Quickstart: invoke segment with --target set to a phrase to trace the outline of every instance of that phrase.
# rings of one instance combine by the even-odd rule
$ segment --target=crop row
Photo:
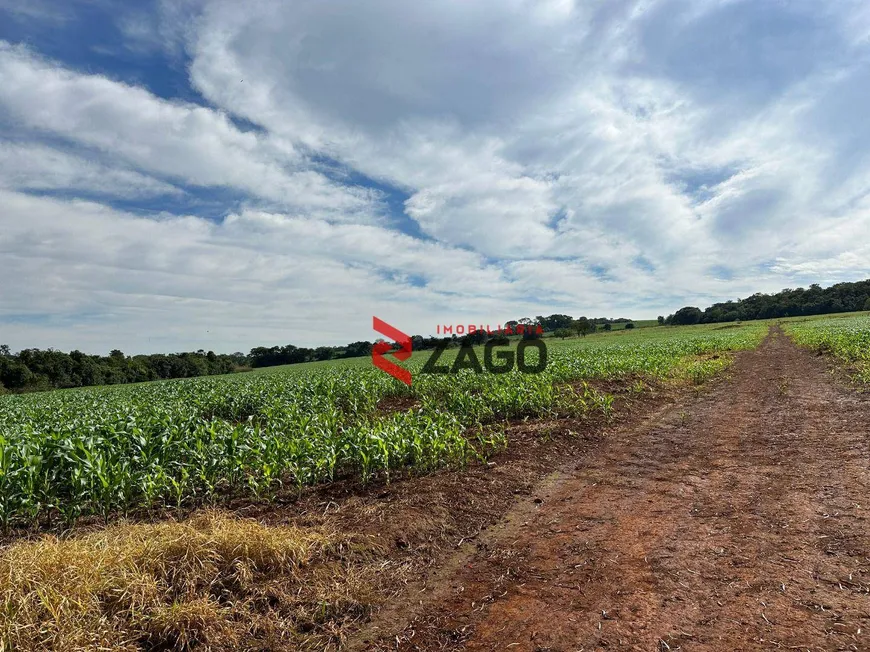
[[[301,487],[350,475],[366,479],[401,467],[425,471],[444,465],[461,465],[507,443],[501,424],[512,418],[611,411],[613,398],[575,381],[635,375],[659,378],[678,376],[704,377],[722,366],[724,358],[703,357],[709,353],[754,347],[765,328],[748,326],[732,330],[690,329],[653,329],[661,334],[596,337],[551,345],[547,369],[541,373],[429,375],[417,373],[411,388],[373,368],[324,365],[304,371],[284,371],[0,397],[0,523],[5,527],[44,518],[61,518],[70,523],[83,514],[103,514],[162,504],[180,505],[188,500],[206,500],[228,493],[267,498],[281,486]],[[416,373],[425,360],[415,357],[410,363]],[[390,400],[412,408],[389,410]]]
[[[870,316],[863,316],[839,317],[794,322],[786,324],[785,331],[798,345],[820,352],[832,355],[851,368],[857,381],[870,385]]]

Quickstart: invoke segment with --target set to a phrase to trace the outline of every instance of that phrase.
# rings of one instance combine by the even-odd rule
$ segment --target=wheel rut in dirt
[[[797,348],[777,329],[756,350],[738,355],[728,378],[704,395],[669,408],[639,426],[614,433],[607,443],[548,488],[535,504],[518,507],[467,559],[414,596],[416,615],[404,630],[365,644],[365,649],[565,651],[600,649],[633,650],[730,650],[735,649],[870,650],[870,533],[867,520],[870,480],[870,406],[866,398],[836,384],[823,360]]]

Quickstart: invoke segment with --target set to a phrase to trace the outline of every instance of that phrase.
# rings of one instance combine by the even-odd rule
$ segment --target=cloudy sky
[[[102,352],[118,347],[129,353],[197,349],[232,351],[273,344],[338,344],[373,337],[373,314],[409,332],[432,333],[438,323],[490,323],[551,312],[648,318],[694,305],[819,282],[823,285],[870,276],[870,14],[865,0],[451,0],[215,1],[0,0],[0,343]]]

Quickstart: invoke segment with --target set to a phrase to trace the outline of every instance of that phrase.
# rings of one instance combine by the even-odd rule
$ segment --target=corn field
[[[241,495],[267,500],[282,488],[298,488],[343,477],[387,478],[396,468],[424,472],[446,465],[463,465],[507,445],[504,422],[516,418],[610,413],[614,398],[594,390],[583,381],[631,377],[702,379],[725,366],[728,356],[703,357],[709,354],[755,347],[768,327],[757,324],[726,330],[711,328],[669,328],[551,343],[548,367],[540,373],[429,375],[417,373],[410,388],[371,366],[319,364],[303,370],[279,369],[270,372],[0,397],[0,523],[5,528],[43,521],[73,522],[82,515],[109,515],[152,506],[175,506]],[[411,407],[400,410],[378,409],[384,400],[400,398]],[[408,362],[413,371],[420,371],[426,358],[421,353]]]
[[[837,317],[791,322],[786,325],[785,329],[788,335],[799,345],[820,352],[832,355],[851,368],[856,379],[861,383],[870,384],[870,316]]]

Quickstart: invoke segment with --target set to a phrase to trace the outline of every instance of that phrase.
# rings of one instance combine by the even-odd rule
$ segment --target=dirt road
[[[782,335],[774,332],[757,350],[739,355],[729,377],[707,394],[656,414],[642,426],[617,432],[609,441],[527,504],[520,505],[455,569],[435,579],[414,599],[418,615],[402,630],[381,638],[382,649],[498,651],[653,650],[870,650],[870,533],[867,516],[870,505],[870,401],[839,385],[826,370],[825,361],[795,347]]]

